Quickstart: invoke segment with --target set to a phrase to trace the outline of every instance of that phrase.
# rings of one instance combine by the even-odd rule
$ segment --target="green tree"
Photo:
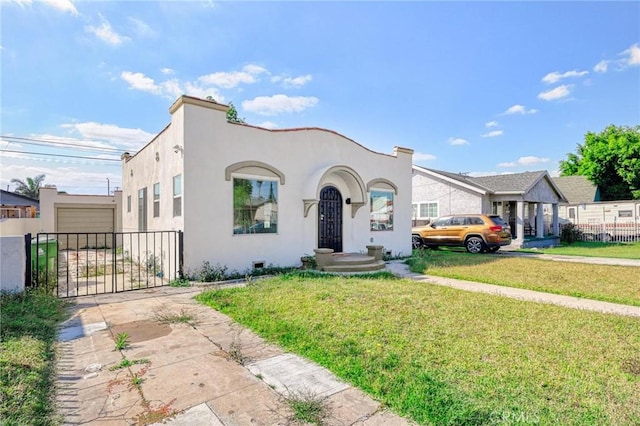
[[[13,193],[19,194],[39,201],[39,193],[41,185],[45,178],[45,174],[40,174],[33,178],[29,177],[26,178],[26,182],[16,178],[11,179],[11,183],[15,183],[17,186]]]
[[[227,121],[235,123],[238,123],[245,124],[246,122],[244,118],[240,118],[238,117],[238,113],[235,107],[232,102],[229,102],[229,107],[226,114]]]
[[[562,176],[583,175],[600,188],[602,201],[632,199],[640,199],[640,126],[633,127],[609,125],[601,133],[587,132],[583,144],[578,144],[576,152],[567,154],[567,159],[560,162],[560,171]]]

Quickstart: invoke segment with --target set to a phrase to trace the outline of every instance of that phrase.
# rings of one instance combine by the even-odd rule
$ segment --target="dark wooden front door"
[[[318,248],[330,248],[337,252],[342,252],[342,197],[338,189],[332,186],[328,186],[323,188],[320,194],[320,198],[318,208]]]

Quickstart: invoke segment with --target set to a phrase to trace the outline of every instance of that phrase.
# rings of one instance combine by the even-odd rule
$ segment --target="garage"
[[[69,248],[98,248],[110,246],[111,237],[103,234],[114,232],[115,216],[115,210],[111,206],[107,207],[97,207],[93,208],[85,207],[68,207],[56,209],[56,233],[81,233],[86,235],[70,235],[68,236],[58,235],[59,243],[63,246]]]

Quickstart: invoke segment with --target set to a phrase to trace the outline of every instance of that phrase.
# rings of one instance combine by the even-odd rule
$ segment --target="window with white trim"
[[[153,187],[153,217],[159,217],[160,213],[160,183],[155,183]]]
[[[393,230],[393,214],[394,208],[393,201],[394,193],[389,191],[375,190],[370,190],[370,230],[375,231],[380,231]]]
[[[182,176],[178,175],[173,177],[173,217],[182,216]]]
[[[440,216],[439,215],[438,202],[423,202],[419,203],[413,203],[413,219],[434,219]]]

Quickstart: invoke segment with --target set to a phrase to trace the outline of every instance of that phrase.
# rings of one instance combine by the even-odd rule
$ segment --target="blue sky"
[[[587,131],[600,131],[608,125],[640,125],[640,2],[294,2],[128,1],[1,0],[1,187],[14,189],[9,180],[46,173],[46,182],[70,193],[103,194],[121,185],[120,162],[120,153],[140,149],[170,122],[168,108],[179,95],[212,96],[221,103],[232,102],[248,123],[271,128],[313,126],[334,130],[376,151],[391,153],[395,145],[415,149],[414,163],[426,167],[475,175],[541,170],[556,174],[559,161],[575,150]]]

